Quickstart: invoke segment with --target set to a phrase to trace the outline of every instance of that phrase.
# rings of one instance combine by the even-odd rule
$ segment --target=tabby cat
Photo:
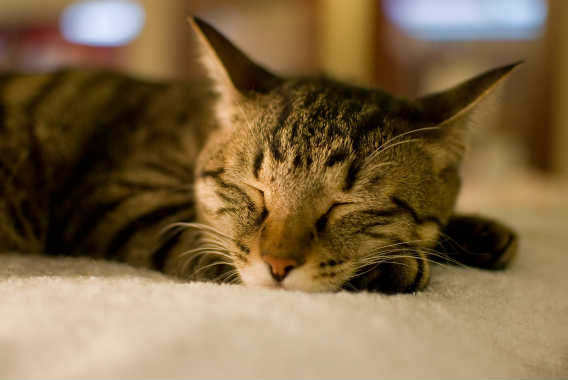
[[[185,279],[243,283],[247,285],[311,291],[372,290],[387,292],[414,292],[428,285],[431,261],[457,262],[488,269],[503,268],[516,254],[516,234],[501,223],[478,216],[453,215],[460,182],[457,170],[464,153],[469,110],[517,65],[513,64],[490,70],[449,90],[412,100],[396,98],[380,90],[357,87],[324,77],[280,78],[250,60],[213,27],[197,18],[191,18],[212,82],[195,83],[151,83],[108,71],[80,69],[34,74],[8,73],[0,74],[0,251],[94,256],[154,268]]]

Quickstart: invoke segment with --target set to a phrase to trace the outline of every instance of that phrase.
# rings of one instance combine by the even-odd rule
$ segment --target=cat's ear
[[[463,116],[488,94],[492,91],[495,86],[502,80],[518,65],[523,61],[519,61],[508,65],[503,66],[487,71],[444,91],[428,95],[417,99],[416,103],[420,111],[420,118],[427,123],[437,125],[448,124]]]
[[[435,152],[439,164],[443,166],[458,164],[466,150],[468,131],[467,116],[473,107],[494,89],[497,84],[501,81],[518,65],[523,62],[517,62],[487,71],[449,89],[444,91],[432,94],[417,99],[413,102],[417,109],[418,122],[416,127],[424,129],[426,134],[432,137],[430,146]]]
[[[278,85],[282,80],[257,64],[250,59],[224,36],[212,26],[198,17],[189,17],[188,20],[196,33],[203,52],[203,61],[209,74],[223,93],[230,92],[234,92],[246,96],[252,93],[264,93]]]

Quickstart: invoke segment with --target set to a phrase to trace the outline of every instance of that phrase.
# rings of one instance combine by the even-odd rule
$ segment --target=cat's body
[[[107,71],[79,69],[40,74],[6,74],[0,79],[1,115],[0,142],[0,164],[2,179],[0,246],[5,250],[59,254],[83,254],[126,261],[137,265],[161,268],[159,249],[165,244],[159,230],[169,223],[195,220],[195,207],[193,189],[194,164],[207,136],[216,126],[211,116],[214,94],[205,83],[182,84],[150,83]]]
[[[240,278],[245,284],[316,291],[350,288],[396,292],[421,290],[428,284],[430,259],[467,261],[481,267],[503,267],[515,253],[515,235],[499,223],[477,218],[451,216],[459,188],[458,166],[463,152],[464,112],[513,67],[505,67],[488,72],[451,91],[414,101],[397,99],[381,91],[351,86],[323,78],[280,79],[254,64],[210,26],[198,20],[193,23],[209,55],[208,66],[221,95],[215,95],[208,84],[154,84],[109,72],[88,70],[71,70],[48,74],[6,74],[0,77],[0,250],[61,254],[86,254],[154,268],[189,279],[229,280]]]

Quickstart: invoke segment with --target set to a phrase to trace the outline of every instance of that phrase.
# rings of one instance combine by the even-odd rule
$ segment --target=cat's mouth
[[[333,276],[327,273],[322,273],[319,265],[315,265],[311,262],[307,261],[301,265],[291,268],[285,266],[274,268],[275,263],[271,264],[257,256],[254,260],[249,260],[247,264],[239,268],[240,277],[244,284],[251,287],[256,287],[287,290],[292,291],[317,292],[325,292],[336,291],[341,289],[345,280],[341,280],[339,275]],[[280,263],[284,265],[287,263]]]

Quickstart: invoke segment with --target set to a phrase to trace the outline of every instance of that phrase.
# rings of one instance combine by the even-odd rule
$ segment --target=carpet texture
[[[37,257],[14,254],[0,254],[0,378],[276,378],[568,378],[568,202],[564,191],[550,192],[540,189],[514,197],[484,188],[485,197],[477,196],[474,187],[463,199],[461,208],[483,211],[516,227],[521,237],[520,251],[516,262],[507,271],[493,272],[450,266],[435,266],[431,284],[426,291],[416,294],[391,296],[363,293],[309,294],[200,283],[182,283],[153,272],[136,269],[120,264],[82,259]]]

